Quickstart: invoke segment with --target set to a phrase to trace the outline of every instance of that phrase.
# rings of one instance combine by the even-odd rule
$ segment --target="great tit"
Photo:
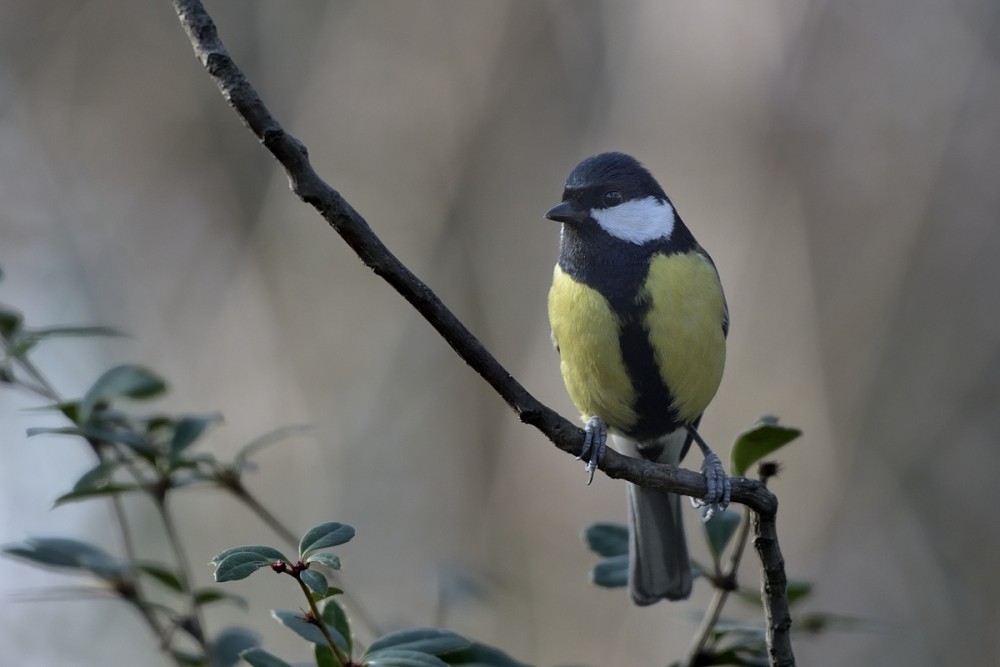
[[[669,198],[650,172],[631,156],[612,151],[587,158],[571,170],[561,200],[544,217],[562,223],[560,250],[548,299],[549,321],[567,391],[586,424],[584,454],[591,477],[602,455],[609,430],[618,450],[628,455],[677,466],[694,440],[702,450],[709,492],[703,502],[724,509],[729,500],[729,483],[720,461],[696,431],[700,418],[719,387],[723,372],[729,320],[728,309],[716,267],[677,214]],[[678,495],[628,484],[630,543],[629,590],[634,603],[645,606],[661,599],[683,599],[690,595],[692,580]]]

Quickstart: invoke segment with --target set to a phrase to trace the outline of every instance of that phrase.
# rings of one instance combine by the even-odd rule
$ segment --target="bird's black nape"
[[[649,171],[634,157],[620,152],[606,152],[589,157],[579,163],[568,176],[565,186],[567,190],[585,190],[595,188],[612,188],[620,190],[625,200],[654,196],[663,201],[668,200],[664,191]]]

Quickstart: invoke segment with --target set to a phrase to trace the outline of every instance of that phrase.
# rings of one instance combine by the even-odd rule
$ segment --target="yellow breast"
[[[668,255],[657,255],[652,258],[644,286],[637,293],[637,309],[646,304],[648,308],[643,323],[660,375],[674,399],[670,407],[680,423],[691,423],[705,410],[720,385],[725,359],[725,339],[722,324],[726,306],[722,290],[715,267],[702,254],[691,252]],[[570,397],[585,419],[595,415],[602,417],[614,430],[627,431],[640,421],[635,409],[636,392],[623,360],[620,345],[621,323],[605,297],[596,290],[573,279],[557,265],[549,295],[549,315],[553,338],[560,351],[561,371]]]
[[[619,342],[619,323],[607,300],[597,291],[574,280],[556,265],[548,302],[549,318],[554,341],[559,349],[561,370],[570,398],[585,419],[595,415],[602,417],[613,430],[626,430],[637,422],[637,417],[633,408],[635,393],[623,362]]]
[[[652,304],[646,318],[646,326],[660,372],[674,398],[672,407],[681,422],[690,423],[706,409],[720,385],[725,363],[726,351],[722,320],[726,311],[725,299],[716,269],[702,254],[692,252],[672,255],[657,255],[652,259],[643,294]]]

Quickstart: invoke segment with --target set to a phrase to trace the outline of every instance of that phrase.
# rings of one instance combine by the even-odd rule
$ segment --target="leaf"
[[[99,548],[89,543],[70,538],[52,537],[33,537],[19,543],[13,543],[1,546],[0,551],[10,556],[24,559],[40,565],[58,568],[73,569],[89,572],[108,582],[119,582],[123,574],[131,570],[130,565],[111,556]]]
[[[325,637],[317,625],[309,621],[299,612],[272,610],[271,613],[274,618],[304,639],[314,644],[321,645],[327,645]],[[347,642],[336,629],[327,625],[327,630],[339,648],[345,649]]]
[[[210,643],[208,648],[209,662],[214,667],[231,667],[239,662],[243,652],[259,646],[261,640],[257,634],[248,629],[239,627],[230,627],[222,630]]]
[[[786,595],[790,605],[807,598],[811,594],[813,587],[813,583],[801,580],[788,580],[786,588]]]
[[[629,540],[628,527],[622,523],[598,522],[587,527],[584,532],[584,539],[587,545],[591,550],[604,557],[612,557],[627,554],[629,547]]]
[[[91,419],[80,431],[83,437],[100,442],[125,445],[147,460],[152,460],[158,453],[153,445],[142,435],[128,428],[122,428],[109,424],[105,425],[103,421]]]
[[[321,573],[315,570],[307,569],[299,573],[299,576],[306,585],[319,596],[325,596],[329,588],[328,582],[325,576]]]
[[[214,575],[216,582],[234,581],[244,579],[263,567],[271,565],[282,558],[274,558],[275,555],[280,556],[279,552],[269,547],[248,546],[229,550],[215,557],[212,562],[216,567]]]
[[[469,647],[447,655],[442,658],[448,665],[468,667],[530,667],[525,663],[518,662],[499,649],[475,642]]]
[[[290,664],[260,648],[256,647],[244,651],[239,654],[242,659],[253,667],[293,667]]]
[[[146,562],[136,563],[136,568],[141,572],[151,577],[165,587],[176,592],[184,592],[184,585],[176,572],[165,566],[157,563]]]
[[[86,438],[86,439],[110,444],[123,444],[148,459],[156,453],[154,448],[140,435],[127,429],[113,427],[107,428],[103,426],[103,422],[93,420],[83,428],[77,426],[59,427],[33,427],[26,430],[27,437],[33,437],[39,435],[68,435]]]
[[[120,484],[107,484],[103,486],[89,489],[71,491],[58,497],[54,502],[53,508],[74,502],[96,498],[117,495],[142,490],[143,487],[137,484],[129,483],[122,483]]]
[[[177,664],[193,667],[204,667],[205,663],[205,658],[203,654],[187,650],[179,649],[170,649],[170,655]]]
[[[322,605],[321,616],[324,622],[335,629],[345,641],[344,651],[350,656],[353,648],[353,639],[349,620],[342,606],[333,599],[329,598]]]
[[[400,630],[386,634],[372,642],[368,649],[366,655],[385,649],[394,649],[412,651],[416,651],[433,655],[439,655],[467,648],[472,645],[471,641],[451,631],[435,628],[415,628]]]
[[[594,566],[591,572],[591,581],[596,585],[608,588],[615,588],[627,586],[628,580],[628,573],[629,565],[628,554],[615,556],[601,560]]]
[[[85,491],[102,488],[107,485],[111,476],[120,465],[119,461],[108,460],[101,462],[83,474],[74,485],[72,491],[77,492]]]
[[[245,610],[248,610],[248,603],[244,597],[230,593],[218,588],[212,587],[206,587],[195,590],[193,595],[194,605],[203,606],[217,602],[230,602]]]
[[[340,545],[350,541],[355,535],[355,529],[348,525],[335,522],[328,522],[314,527],[307,531],[300,541],[299,548],[300,557],[311,551]]]
[[[188,448],[201,437],[207,428],[222,421],[222,414],[215,413],[207,415],[192,415],[183,417],[177,421],[169,449],[170,458],[175,461],[184,450]]]
[[[738,436],[731,452],[731,467],[734,476],[741,476],[745,475],[750,466],[799,437],[803,433],[800,429],[778,425],[777,417],[769,416],[763,416],[756,423]]]
[[[33,427],[26,429],[26,437],[33,437],[37,435],[46,435],[50,434],[55,435],[73,435],[82,437],[83,433],[82,430],[76,427]]]
[[[0,304],[0,337],[10,340],[21,329],[23,322],[23,315],[18,311],[5,305]]]
[[[818,634],[830,630],[837,630],[848,631],[868,628],[871,629],[874,625],[870,620],[858,617],[829,613],[814,612],[796,615],[794,629],[797,633]]]
[[[266,447],[299,434],[313,431],[312,427],[308,425],[290,425],[278,428],[255,439],[241,448],[234,458],[234,467],[238,469],[244,468],[250,456]]]
[[[139,365],[125,364],[113,368],[104,373],[88,390],[81,402],[79,418],[82,422],[86,422],[98,404],[112,401],[117,398],[146,399],[160,395],[166,391],[166,385],[163,379],[152,371]]]
[[[331,552],[318,552],[310,555],[305,559],[307,563],[319,563],[333,570],[341,570],[341,562],[339,557],[335,554]]]
[[[40,341],[47,338],[58,337],[93,337],[97,336],[116,337],[123,337],[127,335],[113,328],[101,326],[52,326],[50,327],[29,329],[24,333],[32,338]]]
[[[739,513],[734,511],[727,512],[716,512],[708,522],[703,521],[702,524],[713,559],[717,565],[726,547],[735,533],[740,523],[741,518]]]
[[[433,655],[417,651],[401,649],[385,649],[365,654],[364,665],[392,667],[448,667],[448,664],[441,659]]]
[[[340,665],[329,646],[317,644],[313,646],[314,650],[314,659],[317,667],[340,667]]]
[[[209,564],[217,565],[225,558],[233,554],[250,551],[270,560],[270,562],[283,561],[287,563],[290,560],[279,551],[271,547],[255,545],[249,546],[240,546],[227,549],[212,558]]]

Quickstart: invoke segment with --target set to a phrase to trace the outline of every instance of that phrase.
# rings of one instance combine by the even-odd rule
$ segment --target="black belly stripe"
[[[643,304],[635,316],[624,319],[619,337],[623,360],[637,396],[633,406],[639,421],[625,434],[641,442],[657,438],[676,429],[678,425],[675,412],[671,408],[673,397],[659,370],[654,351],[649,342],[648,331],[642,323],[649,304]]]

